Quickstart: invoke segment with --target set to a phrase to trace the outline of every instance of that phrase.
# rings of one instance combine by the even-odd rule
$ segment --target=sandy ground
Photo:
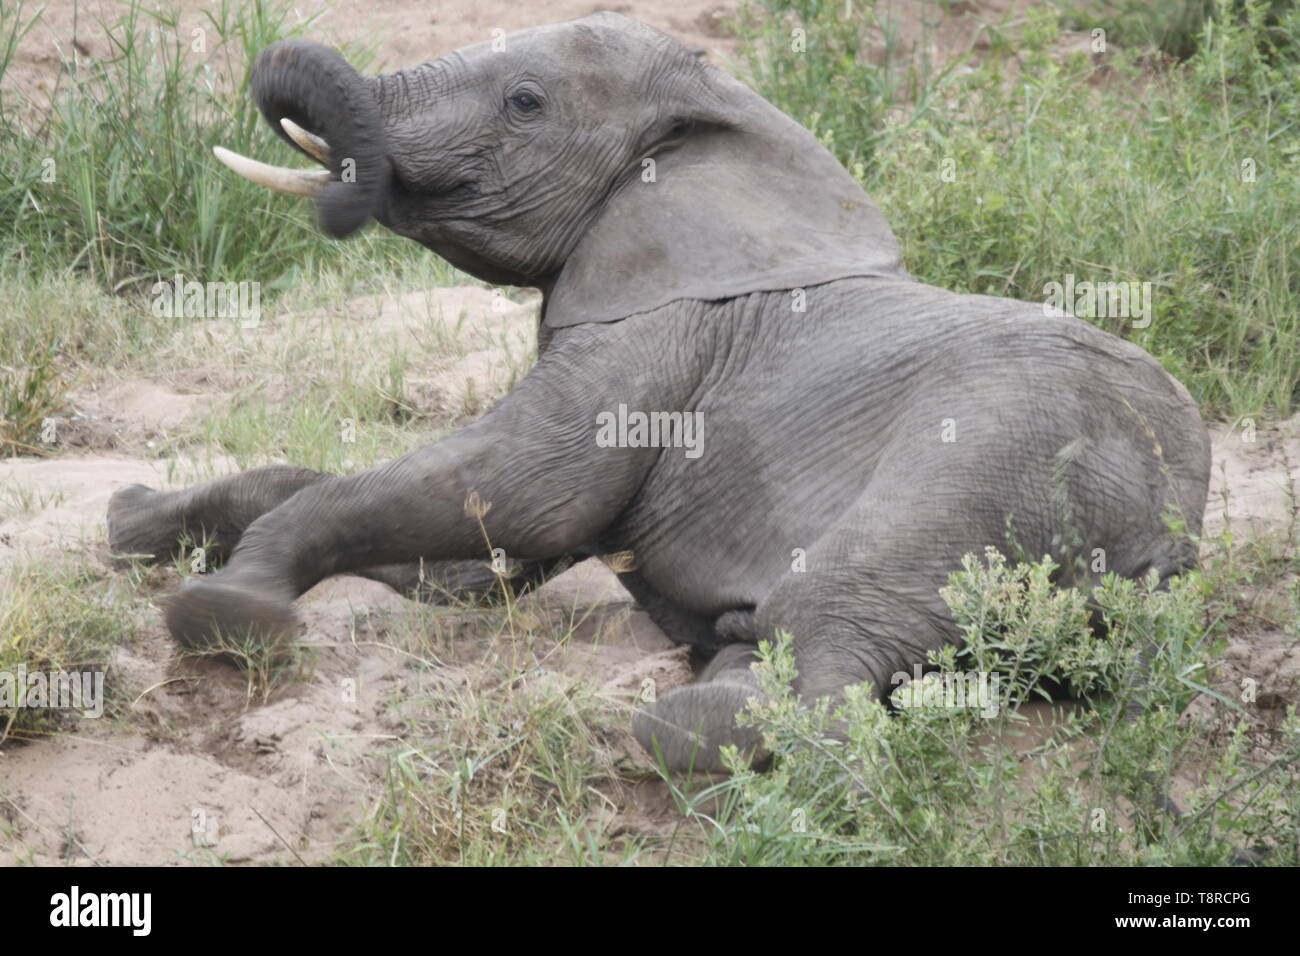
[[[110,691],[125,707],[105,719],[73,721],[66,732],[34,743],[10,742],[0,748],[0,862],[132,864],[220,860],[237,863],[328,859],[362,816],[367,795],[383,773],[385,748],[406,730],[397,701],[409,701],[467,681],[484,637],[469,635],[435,672],[389,641],[389,629],[416,614],[418,606],[385,586],[359,577],[343,576],[325,581],[300,599],[301,641],[312,649],[310,670],[263,700],[249,698],[247,681],[226,665],[179,658],[155,607],[137,613],[134,638],[119,649],[109,668]],[[228,396],[215,392],[180,394],[157,382],[131,381],[71,393],[73,447],[60,457],[0,461],[0,489],[36,491],[35,504],[0,515],[0,571],[71,559],[108,571],[105,518],[107,499],[118,486],[137,482],[160,488],[184,486],[199,476],[236,470],[232,460],[140,460],[151,444],[192,425]],[[577,565],[522,601],[522,609],[538,622],[577,621],[564,644],[548,649],[533,679],[584,682],[628,709],[648,678],[662,691],[692,678],[685,650],[670,643],[631,599],[605,564],[593,560]],[[469,381],[478,396],[494,397],[506,388],[512,335],[529,342],[536,324],[536,300],[503,308],[486,289],[465,287],[359,300],[350,307],[376,341],[427,333],[430,321],[459,325],[462,350],[442,367],[413,383],[417,393],[439,400],[438,415],[456,421]],[[650,767],[624,724],[613,735],[620,757]],[[259,331],[268,350],[291,330],[288,320],[272,321]],[[162,567],[159,596],[177,585],[176,570]],[[638,817],[643,794],[628,794],[627,813]],[[76,443],[132,454],[79,453]]]

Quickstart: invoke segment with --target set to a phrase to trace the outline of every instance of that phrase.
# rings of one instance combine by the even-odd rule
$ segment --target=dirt
[[[1253,419],[1243,419],[1240,423],[1216,425],[1211,429],[1215,450],[1205,528],[1207,535],[1215,535],[1226,526],[1239,533],[1253,534],[1286,528],[1291,500],[1300,493],[1300,415],[1281,423],[1258,423]]]
[[[260,863],[331,860],[365,812],[366,797],[382,774],[384,749],[407,729],[394,704],[464,679],[478,654],[472,628],[436,674],[390,642],[390,629],[413,614],[418,606],[379,583],[350,575],[324,581],[300,599],[301,644],[310,648],[310,667],[262,700],[235,670],[220,663],[178,657],[155,606],[137,612],[134,637],[110,661],[110,692],[119,704],[105,719],[77,721],[64,732],[32,743],[9,742],[0,751],[0,862],[118,864],[179,862]],[[0,488],[29,490],[28,508],[10,507],[0,520],[0,571],[71,558],[101,573],[114,574],[106,546],[105,511],[110,494],[125,483],[179,488],[204,475],[236,470],[233,460],[147,459],[152,443],[185,428],[230,396],[220,392],[176,393],[167,385],[141,380],[71,393],[79,427],[58,457],[0,461]],[[602,562],[591,559],[560,575],[521,603],[522,611],[540,618],[557,613],[577,622],[567,640],[542,652],[546,665],[531,672],[530,680],[588,683],[617,706],[628,709],[649,679],[662,691],[692,678],[686,652],[666,640]],[[538,300],[505,304],[485,288],[466,287],[356,300],[347,309],[373,338],[427,335],[432,323],[458,329],[460,347],[416,384],[442,403],[430,413],[452,422],[463,417],[467,382],[482,402],[504,391],[519,348],[532,348]],[[309,315],[270,321],[257,333],[265,350],[314,319]],[[663,793],[643,787],[627,794],[629,813],[639,818],[662,809]],[[156,599],[177,585],[178,572],[163,567],[139,590]],[[85,454],[76,440],[86,435],[111,436],[119,454]],[[631,759],[644,759],[624,726],[617,747]],[[212,334],[239,334],[229,326]]]
[[[1294,609],[1270,605],[1282,600],[1276,593],[1262,593],[1247,582],[1235,598],[1250,609],[1259,626],[1230,632],[1208,683],[1219,694],[1198,694],[1183,715],[1183,721],[1197,729],[1211,746],[1222,747],[1240,718],[1245,717],[1250,728],[1242,749],[1247,759],[1262,764],[1274,757],[1287,707],[1300,704],[1300,634],[1286,629],[1283,622],[1294,619]],[[1297,541],[1296,521],[1300,519],[1300,421],[1298,415],[1283,423],[1265,424],[1249,420],[1211,428],[1216,452],[1206,519],[1207,538],[1229,531],[1235,541],[1256,541],[1267,547]],[[1300,582],[1293,577],[1282,583],[1300,597]]]

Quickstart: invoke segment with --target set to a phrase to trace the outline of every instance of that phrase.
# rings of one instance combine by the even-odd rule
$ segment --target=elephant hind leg
[[[238,473],[178,491],[160,492],[135,483],[118,489],[110,498],[107,515],[110,550],[117,555],[141,556],[154,563],[170,559],[187,536],[197,543],[207,542],[206,556],[209,561],[224,561],[234,549],[245,529],[263,514],[275,508],[303,488],[332,477],[315,471],[288,465],[273,465]]]
[[[488,594],[499,587],[503,579],[486,559],[455,560],[401,563],[376,566],[355,571],[359,575],[386,584],[407,597],[432,604],[447,604],[454,600],[472,598]],[[515,595],[520,596],[536,588],[571,563],[569,555],[557,559],[519,560],[513,564],[504,579],[509,581]]]
[[[693,771],[712,773],[725,771],[720,752],[723,746],[734,745],[756,765],[765,762],[768,756],[762,749],[761,735],[755,728],[738,725],[736,717],[752,699],[761,695],[749,666],[756,660],[754,646],[746,644],[731,644],[722,648],[705,669],[696,683],[673,689],[635,715],[633,722],[634,735],[645,750],[662,761],[667,769],[680,772]]]
[[[319,472],[288,465],[275,465],[253,469],[174,492],[160,492],[137,483],[117,489],[110,499],[108,510],[109,545],[113,554],[139,556],[154,563],[169,560],[187,537],[196,544],[206,543],[205,558],[210,565],[225,562],[249,525],[306,487],[334,477]],[[497,586],[500,579],[485,560],[390,564],[359,570],[355,573],[381,582],[410,597],[435,603],[487,593]],[[534,587],[554,571],[559,560],[520,561],[510,578],[518,594]]]
[[[960,501],[941,511],[929,502],[910,507],[865,496],[845,519],[808,549],[806,569],[779,581],[751,616],[739,622],[751,640],[770,638],[778,628],[794,635],[795,691],[803,701],[840,697],[845,687],[870,681],[877,696],[887,696],[897,673],[926,662],[928,650],[960,640],[939,593],[962,554],[999,541],[1002,516],[991,513],[985,522],[962,520],[973,510]],[[758,691],[747,665],[755,658],[753,644],[734,644],[724,649],[696,683],[669,693],[637,717],[634,727],[643,746],[654,733],[670,769],[684,769],[693,757],[697,769],[721,770],[718,747],[729,742],[758,750],[758,732],[737,726],[735,716]],[[923,561],[917,559],[918,542],[946,541],[950,549]]]

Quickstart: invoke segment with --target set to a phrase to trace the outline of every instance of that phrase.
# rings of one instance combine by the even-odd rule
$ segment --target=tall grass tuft
[[[0,744],[7,738],[29,739],[58,730],[74,715],[71,710],[58,708],[56,699],[33,692],[32,675],[42,675],[46,680],[58,673],[102,672],[107,666],[113,648],[128,636],[132,624],[122,608],[127,602],[114,582],[106,582],[104,575],[70,560],[55,565],[6,567],[0,574],[0,705]]]
[[[277,0],[218,0],[200,29],[181,33],[177,11],[153,9],[132,0],[116,20],[102,24],[112,52],[100,61],[71,50],[52,104],[22,102],[0,87],[0,217],[0,272],[36,274],[73,270],[87,274],[109,291],[146,290],[156,281],[180,275],[202,281],[259,281],[267,294],[312,275],[325,264],[353,258],[370,274],[393,274],[427,253],[377,229],[348,244],[332,244],[313,227],[307,203],[271,193],[231,174],[211,155],[214,144],[281,165],[299,161],[265,127],[247,90],[247,69],[255,54],[274,41],[308,31],[314,18],[297,19],[291,4]],[[18,39],[39,20],[19,5],[0,10],[0,75],[11,65]],[[351,61],[363,69],[370,57],[348,50]]]

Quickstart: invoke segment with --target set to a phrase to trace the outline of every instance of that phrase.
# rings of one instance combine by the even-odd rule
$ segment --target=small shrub
[[[960,654],[949,648],[931,658],[941,673],[998,675],[999,706],[990,710],[915,701],[893,715],[862,686],[848,688],[840,705],[803,705],[790,690],[795,671],[789,636],[764,647],[758,677],[767,699],[752,703],[749,715],[774,755],[772,770],[762,774],[738,767],[735,777],[706,791],[720,810],[704,815],[699,796],[683,799],[709,839],[708,859],[751,864],[1026,865],[1224,864],[1246,838],[1269,846],[1271,863],[1295,863],[1299,805],[1293,785],[1300,767],[1300,721],[1292,714],[1285,726],[1285,753],[1267,767],[1245,766],[1238,753],[1207,753],[1178,718],[1185,703],[1200,690],[1212,632],[1205,625],[1205,583],[1193,572],[1164,590],[1110,576],[1092,595],[1109,635],[1097,638],[1089,625],[1089,596],[1051,584],[1051,561],[1013,566],[992,550],[981,560],[969,555],[943,594],[969,644]],[[1045,725],[1032,713],[1043,675],[1089,689],[1089,707],[1059,708]],[[1177,821],[1163,809],[1173,781],[1195,780]]]

